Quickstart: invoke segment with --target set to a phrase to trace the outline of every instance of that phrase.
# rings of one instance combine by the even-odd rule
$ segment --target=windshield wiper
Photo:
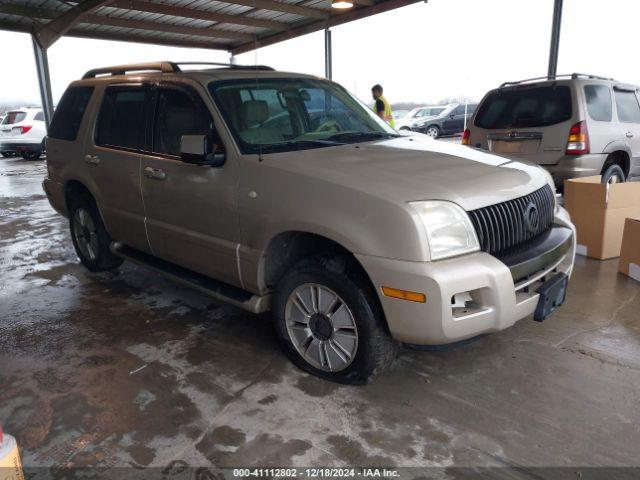
[[[282,148],[292,147],[294,149],[297,147],[322,147],[331,146],[344,145],[344,143],[339,141],[320,139],[296,139],[283,142],[264,145],[261,146],[261,151],[267,151],[276,149],[278,150]]]
[[[365,141],[369,139],[394,138],[400,137],[401,135],[384,132],[340,132],[342,133],[337,133],[328,137],[327,140],[356,140]]]

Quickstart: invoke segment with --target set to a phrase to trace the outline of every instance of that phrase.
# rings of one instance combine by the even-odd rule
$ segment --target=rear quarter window
[[[93,92],[93,87],[85,86],[68,88],[55,111],[49,131],[49,137],[63,140],[72,141],[76,139],[86,108]]]
[[[610,122],[612,119],[612,102],[610,88],[606,85],[585,85],[584,90],[588,114],[592,120]]]
[[[572,99],[570,87],[562,86],[547,86],[519,89],[498,90],[489,94],[479,108],[474,122],[477,127],[488,129],[501,129],[539,127],[549,126],[567,121],[572,118]]]

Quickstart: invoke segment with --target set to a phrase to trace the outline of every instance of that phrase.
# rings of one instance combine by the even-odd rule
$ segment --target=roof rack
[[[157,62],[134,64],[99,68],[90,70],[83,75],[82,79],[94,78],[100,75],[124,75],[128,72],[145,72],[152,71],[166,73],[176,73],[181,71],[180,65],[203,65],[227,68],[241,70],[266,70],[273,71],[274,69],[270,67],[262,65],[246,66],[232,64],[213,62],[172,62],[164,61],[162,62]]]
[[[547,76],[531,78],[518,81],[511,81],[502,83],[499,88],[503,88],[503,87],[521,84],[544,80],[555,80],[565,78],[569,78],[574,79],[581,78],[596,79],[601,80],[616,81],[612,78],[608,78],[600,76],[590,74],[578,73],[573,73],[569,74],[562,74],[551,77]]]

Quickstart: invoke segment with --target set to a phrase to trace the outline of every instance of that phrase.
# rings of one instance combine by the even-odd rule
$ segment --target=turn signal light
[[[24,134],[28,132],[32,129],[32,126],[22,126],[18,127],[20,131],[20,134]]]
[[[422,303],[426,303],[426,295],[422,293],[415,292],[402,290],[389,287],[382,287],[382,291],[385,296],[415,302]]]
[[[566,149],[566,153],[575,155],[580,154],[586,154],[590,153],[590,148],[589,135],[585,121],[581,121],[572,126],[570,130]]]
[[[468,146],[470,142],[470,131],[469,129],[465,129],[465,130],[462,137],[461,143],[462,145],[466,145]]]

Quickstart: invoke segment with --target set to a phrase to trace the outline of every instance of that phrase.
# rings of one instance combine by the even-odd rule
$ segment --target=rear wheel
[[[322,378],[341,383],[362,384],[392,363],[396,352],[396,345],[389,334],[379,302],[365,281],[346,269],[342,271],[327,266],[333,262],[321,259],[308,259],[296,265],[281,281],[276,291],[274,309],[276,331],[283,349],[292,362],[302,369]]]
[[[26,151],[22,153],[22,157],[27,160],[34,160],[39,158],[40,156],[40,152],[38,151]]]
[[[1,152],[2,157],[7,158],[13,157],[14,155],[14,153],[12,152]]]
[[[111,239],[105,229],[94,200],[87,194],[79,194],[71,200],[70,213],[70,228],[73,245],[82,264],[91,271],[96,272],[112,269],[122,264],[123,260],[110,252]]]
[[[617,164],[610,164],[604,171],[602,175],[602,183],[607,183],[611,184],[618,183],[622,183],[626,181],[626,177],[624,172],[621,166]]]
[[[429,136],[436,139],[440,136],[440,129],[436,126],[429,126],[426,131],[425,133]]]

